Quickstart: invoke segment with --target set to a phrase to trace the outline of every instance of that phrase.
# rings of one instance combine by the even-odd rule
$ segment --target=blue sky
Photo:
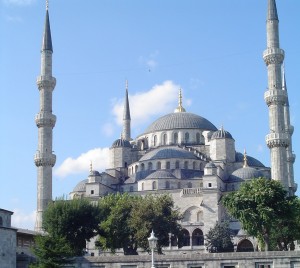
[[[236,142],[236,149],[241,152],[246,149],[247,153],[269,166],[269,150],[265,143],[265,136],[268,132],[268,110],[263,98],[267,85],[267,71],[261,55],[266,46],[266,34],[265,27],[267,0],[192,0],[186,1],[162,0],[89,0],[85,1],[51,0],[49,9],[54,51],[53,58],[53,75],[58,80],[53,95],[53,113],[57,116],[53,146],[57,159],[53,179],[53,198],[69,194],[78,182],[87,178],[90,160],[96,170],[103,171],[106,164],[108,149],[115,139],[120,137],[122,109],[126,78],[128,80],[132,122],[132,137],[138,136],[155,119],[174,110],[177,105],[178,88],[183,88],[183,105],[187,111],[201,115],[218,127],[222,126],[231,133]],[[36,168],[32,159],[37,147],[37,128],[34,121],[35,114],[39,111],[39,93],[35,81],[40,72],[40,53],[45,13],[45,0],[0,0],[0,85],[0,117],[1,123],[0,150],[0,208],[14,211],[13,226],[34,229],[36,202]],[[285,63],[292,122],[295,128],[293,148],[299,158],[299,134],[300,94],[298,88],[300,45],[299,21],[300,0],[277,0],[280,25],[281,48],[287,53]],[[300,185],[300,165],[296,158],[295,169],[295,179]]]

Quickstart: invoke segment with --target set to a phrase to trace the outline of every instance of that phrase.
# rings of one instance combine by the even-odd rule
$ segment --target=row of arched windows
[[[189,166],[189,161],[185,161],[184,160],[183,165],[181,168],[180,162],[181,161],[177,160],[175,162],[175,169],[183,168],[184,169],[203,170],[203,163],[197,164],[197,162],[193,161],[192,163],[192,167]],[[142,163],[139,165],[135,165],[130,168],[129,169],[129,174],[133,174],[139,171],[149,170],[153,170],[153,163],[151,162],[146,163],[148,164]],[[162,169],[162,161],[158,161],[155,165],[155,170],[159,170]],[[171,163],[170,161],[166,161],[164,162],[163,163],[165,164],[165,169],[171,169]]]
[[[180,133],[177,132],[173,133],[171,139],[170,138],[168,143],[168,135],[167,133],[163,133],[160,140],[161,140],[160,145],[158,141],[158,136],[157,134],[153,136],[153,146],[155,147],[161,145],[180,144],[189,144],[193,143],[195,144],[199,144],[203,143],[204,139],[203,135],[199,134],[201,133],[196,133],[196,135],[195,140],[192,140],[189,132],[185,132],[182,140],[180,142],[179,139],[179,134]]]
[[[190,234],[188,230],[186,229],[181,230],[182,234],[181,239],[178,240],[178,244],[182,246],[191,246],[192,243],[192,246],[199,246],[204,245],[204,238],[203,233],[201,229],[197,228],[192,232],[192,236],[190,236]]]
[[[185,185],[182,185],[182,182],[178,182],[177,184],[177,188],[180,189],[184,186],[188,188],[192,188],[193,186],[191,182],[186,183]],[[151,187],[152,185],[151,190],[156,190],[158,189],[157,182],[158,181],[153,181]],[[170,183],[169,181],[165,181],[165,185],[164,188],[166,189],[170,189]],[[145,187],[145,185],[143,181],[141,184],[141,189],[142,191],[146,190]],[[146,189],[149,190],[151,189]],[[162,187],[163,189],[163,186]]]

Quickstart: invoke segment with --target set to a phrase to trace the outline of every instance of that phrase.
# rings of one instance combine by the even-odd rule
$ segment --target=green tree
[[[30,267],[41,268],[56,268],[63,267],[63,265],[69,263],[70,259],[73,255],[73,251],[70,245],[64,237],[54,237],[50,235],[38,235],[35,239],[35,246],[33,249],[34,254],[37,256],[37,263],[31,265]]]
[[[222,202],[232,216],[240,221],[244,230],[246,230],[249,235],[257,237],[259,241],[267,252],[269,249],[271,234],[277,231],[279,227],[278,224],[286,219],[293,219],[293,213],[291,213],[291,201],[294,197],[288,197],[286,192],[278,181],[266,179],[267,178],[257,178],[247,182],[243,183],[238,191],[230,193],[222,198]]]
[[[209,250],[209,252],[233,252],[234,250],[234,246],[232,240],[232,232],[229,227],[229,223],[227,222],[216,222],[216,224],[212,229],[211,227],[209,231],[205,237],[206,243],[206,245]]]
[[[138,247],[148,250],[148,238],[153,228],[155,234],[158,238],[158,251],[161,252],[161,247],[164,245],[168,245],[169,238],[168,233],[177,234],[180,230],[180,226],[177,222],[180,218],[178,211],[174,209],[174,203],[170,196],[149,196],[143,197],[137,196],[133,196],[126,194],[117,194],[115,195],[109,195],[103,198],[99,201],[99,205],[101,212],[101,217],[103,220],[100,224],[99,239],[97,244],[100,248],[110,250],[114,253],[117,248],[123,248],[125,255],[132,255],[137,254]]]
[[[125,255],[133,255],[137,254],[137,243],[135,239],[135,235],[134,231],[129,224],[132,208],[135,203],[139,203],[142,199],[142,197],[129,195],[127,193],[123,194],[115,194],[109,195],[99,200],[99,206],[101,213],[101,218],[103,219],[99,225],[99,234],[100,236],[97,242],[97,246],[105,250],[111,250],[114,254],[116,249],[121,248],[123,249]]]
[[[158,239],[157,244],[157,249],[159,254],[163,253],[162,252],[162,247],[169,245],[169,232],[173,235],[178,237],[182,228],[178,222],[182,219],[181,213],[180,215],[179,210],[174,208],[174,202],[169,195],[161,195],[159,196],[147,195],[140,202],[135,204],[131,214],[130,225],[134,230],[136,239],[139,247],[149,251],[148,237],[149,237],[152,230],[154,231],[155,235]]]
[[[99,208],[86,199],[81,199],[65,200],[61,198],[49,204],[43,216],[43,223],[44,235],[37,236],[35,240],[35,247],[32,249],[37,257],[38,263],[36,267],[50,268],[55,267],[61,267],[62,264],[68,262],[71,256],[80,256],[84,254],[86,245],[86,241],[95,236],[97,232],[99,221]]]

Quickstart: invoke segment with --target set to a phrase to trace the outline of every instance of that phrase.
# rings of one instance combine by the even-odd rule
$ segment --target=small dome
[[[216,168],[215,164],[212,162],[210,162],[206,164],[205,167],[206,168]]]
[[[122,139],[116,139],[118,140],[114,141],[111,147],[111,148],[126,147],[130,148],[132,147],[129,141]]]
[[[73,192],[85,192],[86,190],[86,183],[88,183],[88,179],[86,179],[81,181],[74,187]]]
[[[233,139],[232,135],[227,131],[225,131],[222,127],[221,129],[213,133],[213,136],[212,134],[211,139],[223,139],[227,138],[229,139]]]
[[[245,167],[238,169],[233,172],[230,176],[231,179],[238,179],[247,180],[255,178],[262,177],[263,175],[261,171],[254,169],[256,168],[248,167]]]
[[[176,177],[170,172],[162,170],[157,170],[159,171],[156,171],[146,177],[145,179],[176,179]]]
[[[161,147],[163,148],[158,148],[151,151],[143,156],[139,161],[153,160],[160,159],[180,158],[181,159],[197,159],[197,158],[193,153],[178,147]]]

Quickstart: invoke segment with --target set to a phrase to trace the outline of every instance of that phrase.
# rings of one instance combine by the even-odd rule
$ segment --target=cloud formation
[[[166,81],[161,84],[153,86],[150,90],[143,92],[139,92],[134,95],[129,95],[130,108],[131,116],[131,122],[132,126],[137,126],[148,121],[150,117],[172,112],[177,106],[178,91],[180,86],[171,81]],[[118,125],[122,125],[123,117],[124,100],[123,99],[116,102],[113,107],[113,114]]]
[[[14,213],[12,217],[12,226],[15,227],[25,229],[33,230],[34,228],[36,216],[36,211],[33,211],[29,213],[27,213],[17,208],[13,210]]]
[[[63,178],[69,175],[76,174],[85,173],[86,175],[89,170],[91,161],[92,161],[93,169],[96,170],[100,171],[105,169],[108,165],[109,148],[97,148],[90,150],[87,152],[80,155],[79,157],[75,158],[70,157],[64,160],[62,164],[54,170],[54,174],[59,177]]]

